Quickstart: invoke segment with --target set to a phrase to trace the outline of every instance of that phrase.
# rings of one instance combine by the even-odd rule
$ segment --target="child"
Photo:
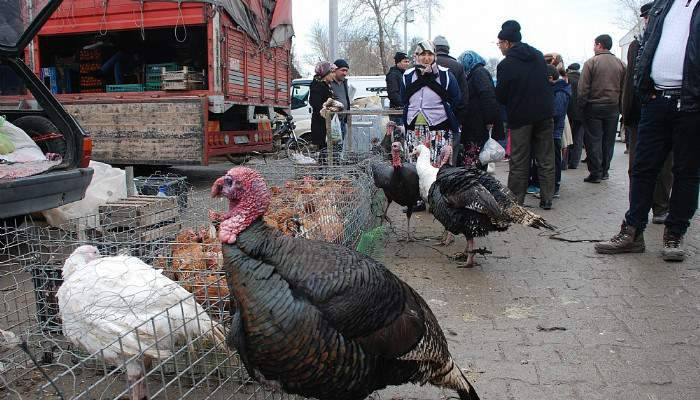
[[[562,160],[562,137],[564,129],[565,121],[568,105],[572,91],[570,86],[565,80],[561,78],[557,68],[552,65],[547,65],[548,78],[553,87],[554,93],[554,127],[553,132],[555,156],[555,189],[554,198],[559,198],[559,192],[561,180]]]

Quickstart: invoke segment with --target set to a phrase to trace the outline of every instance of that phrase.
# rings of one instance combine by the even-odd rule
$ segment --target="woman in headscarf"
[[[330,98],[335,97],[331,88],[330,83],[334,78],[334,73],[336,66],[326,61],[320,61],[315,68],[315,73],[310,88],[309,101],[312,108],[311,127],[311,142],[321,151],[327,147],[326,138],[326,123],[325,119],[320,113],[324,103]]]
[[[469,97],[467,111],[463,114],[462,125],[462,143],[464,151],[463,158],[465,166],[477,165],[483,168],[488,166],[478,164],[481,150],[488,139],[489,131],[494,139],[499,140],[503,135],[503,126],[500,120],[500,107],[496,98],[494,82],[492,76],[485,67],[486,62],[480,55],[473,51],[466,51],[460,55],[458,59],[463,66],[467,79],[469,91]]]
[[[432,41],[426,40],[418,44],[414,53],[415,67],[406,71],[401,82],[401,95],[404,102],[404,108],[403,119],[405,123],[406,133],[405,147],[409,154],[417,145],[429,143],[431,150],[431,160],[437,167],[449,162],[452,154],[451,132],[459,132],[459,122],[453,110],[453,106],[461,103],[461,93],[455,76],[446,68],[436,65],[435,49]]]

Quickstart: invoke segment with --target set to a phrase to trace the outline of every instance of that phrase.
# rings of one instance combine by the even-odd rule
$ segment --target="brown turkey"
[[[221,222],[219,231],[228,283],[236,307],[228,343],[238,351],[249,374],[261,383],[280,388],[289,393],[325,400],[359,400],[386,386],[408,383],[429,384],[456,390],[461,400],[479,400],[477,393],[450,355],[445,337],[434,315],[420,295],[381,264],[370,258],[340,245],[285,236],[265,224],[262,219],[271,198],[266,185],[258,171],[236,166],[212,186],[212,196],[224,196],[229,199],[229,211],[223,214],[212,213],[211,217]]]

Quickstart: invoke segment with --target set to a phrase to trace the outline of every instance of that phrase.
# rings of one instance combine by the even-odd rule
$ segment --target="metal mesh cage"
[[[294,397],[260,386],[248,376],[236,352],[228,348],[223,341],[212,340],[212,332],[222,330],[225,336],[233,310],[222,264],[221,248],[208,217],[210,210],[222,212],[228,208],[225,199],[210,199],[209,190],[190,190],[186,196],[171,197],[135,196],[102,206],[98,214],[79,218],[59,227],[52,227],[29,220],[1,229],[3,248],[0,254],[0,329],[11,332],[27,343],[27,349],[43,366],[49,378],[44,377],[31,361],[28,354],[17,346],[0,346],[0,394],[7,393],[13,398],[58,398],[53,382],[64,398],[87,399],[116,399],[128,396],[142,386],[151,399],[285,399]],[[102,256],[130,255],[156,268],[191,294],[115,335],[104,337],[99,349],[89,351],[64,336],[64,323],[57,293],[63,282],[62,269],[66,259],[77,247],[86,244],[94,245]],[[377,191],[368,172],[371,158],[346,154],[335,166],[295,165],[283,160],[248,166],[261,171],[274,199],[265,220],[289,235],[327,241],[355,247],[363,234],[372,229],[382,208],[376,204]],[[182,308],[195,302],[200,305],[201,313],[185,315]],[[128,377],[130,368],[137,366],[145,372],[135,380]],[[175,341],[177,333],[192,326],[200,327]],[[158,321],[172,321],[165,329]],[[95,330],[99,332],[100,324],[95,322]],[[86,311],[80,318],[93,315]],[[127,303],[126,308],[139,305]]]

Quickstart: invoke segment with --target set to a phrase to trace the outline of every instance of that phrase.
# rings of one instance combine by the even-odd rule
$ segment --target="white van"
[[[311,119],[312,109],[309,100],[309,89],[313,78],[301,78],[292,81],[291,96],[291,115],[293,116],[296,127],[295,131],[299,137],[311,132]],[[354,76],[350,75],[347,77],[349,85],[351,85],[355,91],[351,101],[365,97],[376,95],[380,96],[385,107],[388,107],[388,104],[385,75],[371,76]]]

